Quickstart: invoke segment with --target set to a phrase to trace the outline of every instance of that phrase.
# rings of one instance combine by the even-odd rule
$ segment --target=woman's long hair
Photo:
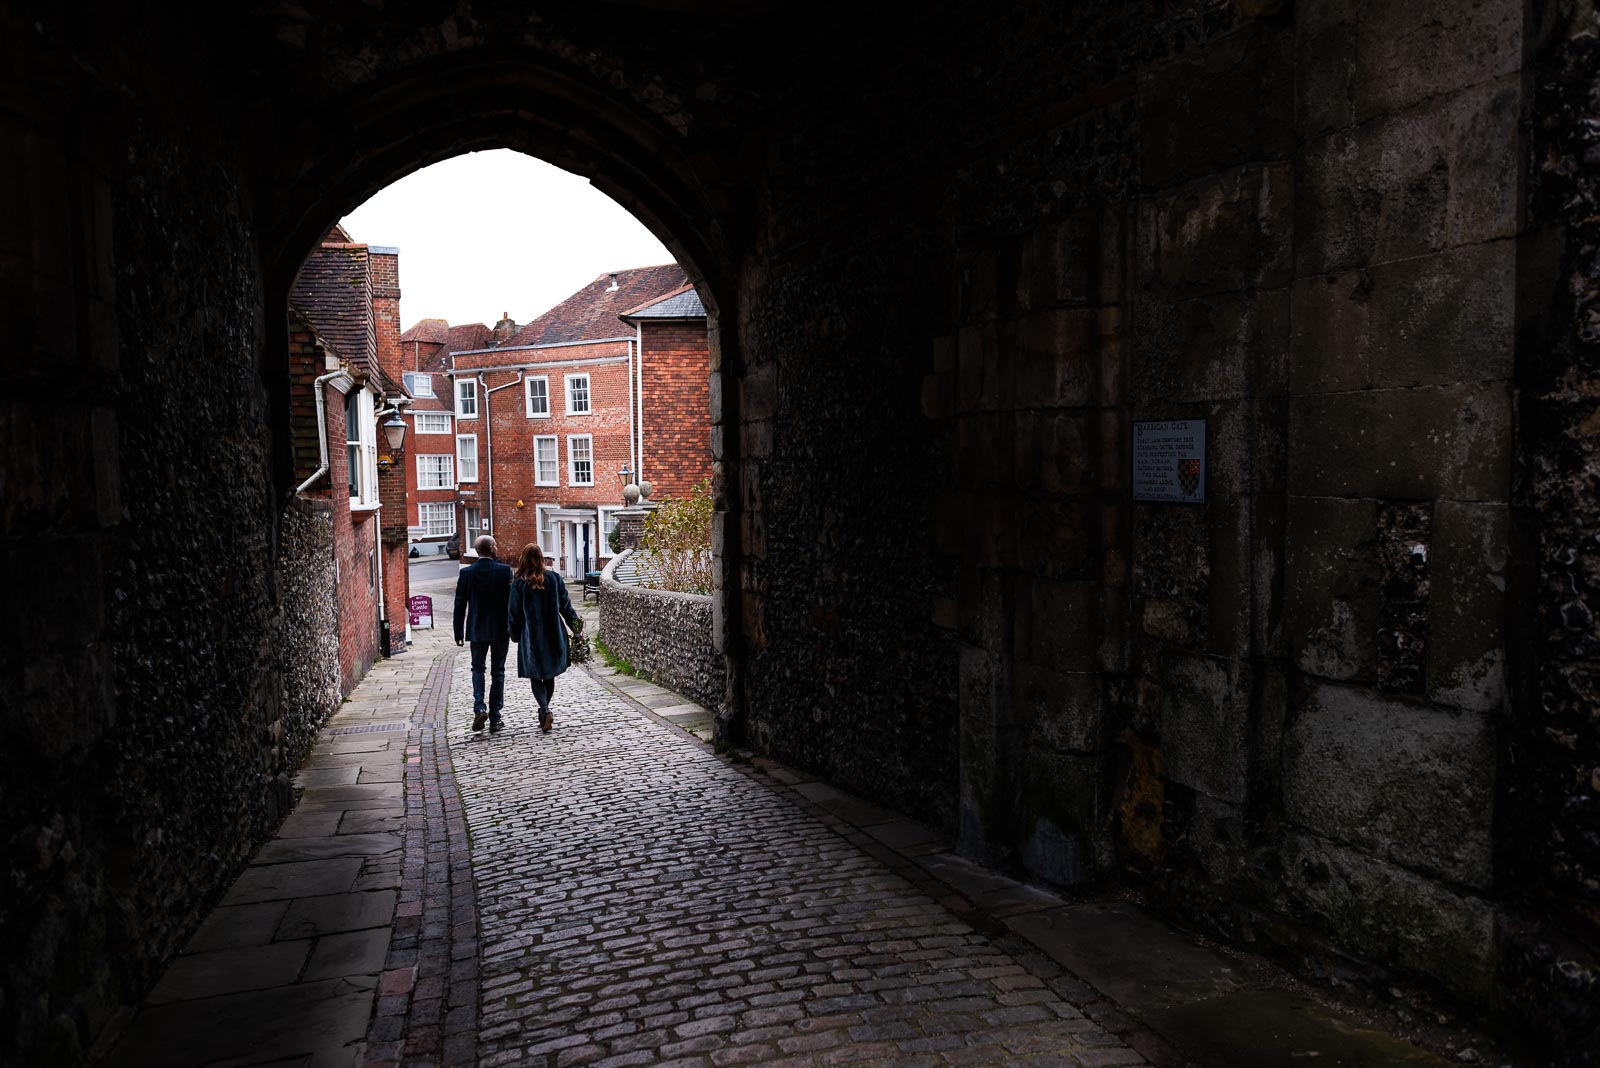
[[[523,581],[533,588],[542,590],[545,585],[545,574],[544,555],[541,547],[536,543],[528,543],[522,550],[514,577]]]

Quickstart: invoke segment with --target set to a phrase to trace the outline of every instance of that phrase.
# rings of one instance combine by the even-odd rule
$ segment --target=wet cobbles
[[[1116,1065],[1145,1063],[991,941],[810,815],[697,743],[630,707],[578,669],[562,676],[557,689],[555,731],[539,733],[531,695],[522,680],[508,679],[507,731],[494,736],[467,731],[472,692],[464,658],[458,658],[450,701],[451,752],[470,832],[481,929],[480,1063],[487,1066],[760,1065]]]

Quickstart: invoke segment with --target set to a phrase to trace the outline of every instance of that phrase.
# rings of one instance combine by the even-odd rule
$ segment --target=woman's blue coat
[[[553,571],[545,571],[544,589],[537,589],[519,579],[513,579],[508,605],[508,623],[510,639],[518,645],[518,676],[525,678],[553,678],[567,670],[569,663],[567,628],[561,624],[562,618],[574,626],[578,618],[561,577]]]

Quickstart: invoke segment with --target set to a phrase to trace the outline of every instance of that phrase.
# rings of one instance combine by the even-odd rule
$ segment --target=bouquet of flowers
[[[584,632],[583,623],[580,617],[576,626],[571,631],[569,643],[569,659],[572,663],[579,664],[588,663],[592,657],[592,646],[589,638]]]

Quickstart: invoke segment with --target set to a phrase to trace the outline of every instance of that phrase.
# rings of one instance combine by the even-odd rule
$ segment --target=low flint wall
[[[725,660],[714,648],[712,625],[713,597],[660,590],[618,582],[616,569],[632,555],[630,551],[614,559],[602,573],[600,599],[600,638],[613,654],[630,662],[644,677],[713,710],[724,700]]]

